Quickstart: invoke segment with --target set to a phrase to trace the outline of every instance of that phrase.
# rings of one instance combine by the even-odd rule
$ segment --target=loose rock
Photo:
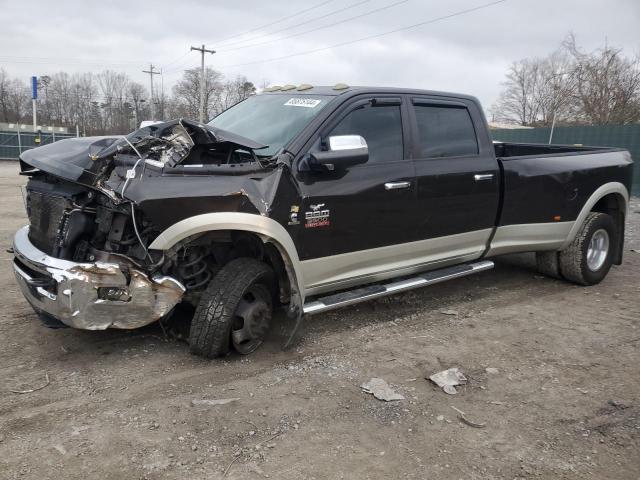
[[[405,400],[404,396],[392,390],[385,380],[378,378],[371,378],[368,382],[360,385],[364,392],[369,393],[374,395],[377,399],[389,402],[390,401]]]

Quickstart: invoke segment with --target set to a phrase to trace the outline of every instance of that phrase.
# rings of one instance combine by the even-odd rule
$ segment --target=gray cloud
[[[640,16],[640,3],[636,0],[513,0],[437,23],[338,48],[266,63],[234,67],[230,66],[312,50],[398,28],[483,4],[488,0],[412,0],[384,11],[335,26],[334,22],[390,4],[395,0],[373,0],[330,17],[297,26],[302,22],[354,3],[359,0],[335,0],[288,21],[224,42],[218,41],[310,7],[320,1],[251,0],[221,1],[189,0],[179,2],[114,0],[100,3],[80,1],[49,2],[33,0],[29,2],[2,2],[0,17],[3,27],[0,66],[15,76],[41,75],[58,71],[99,71],[105,68],[124,71],[133,78],[146,84],[148,78],[141,71],[151,61],[165,69],[164,87],[168,88],[180,76],[181,70],[199,64],[198,54],[188,53],[189,45],[205,43],[220,52],[207,58],[207,63],[230,77],[242,73],[255,82],[332,84],[338,82],[362,85],[404,86],[475,93],[488,108],[498,95],[505,71],[511,61],[525,57],[546,55],[557,47],[569,31],[574,32],[580,44],[589,50],[606,42],[624,48],[628,55],[640,51],[640,38],[637,27]],[[239,45],[238,40],[249,39],[245,44],[259,43],[323,26],[328,28],[265,45],[224,52]],[[267,35],[286,27],[286,31]]]

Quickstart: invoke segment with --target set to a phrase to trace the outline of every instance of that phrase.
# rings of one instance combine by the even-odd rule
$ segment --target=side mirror
[[[321,166],[329,170],[344,169],[359,164],[366,163],[369,157],[367,144],[364,138],[358,135],[342,135],[338,136],[332,136],[328,138],[329,150],[310,153],[310,162],[311,166]]]

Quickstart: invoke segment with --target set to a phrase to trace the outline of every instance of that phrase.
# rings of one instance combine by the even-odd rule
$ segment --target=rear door
[[[477,258],[485,249],[495,224],[499,202],[500,172],[491,141],[486,130],[484,118],[474,102],[464,99],[444,99],[440,97],[416,96],[411,99],[410,114],[412,118],[417,189],[417,209],[416,228],[421,239],[441,239],[433,244],[434,250],[446,245],[446,250],[434,255],[444,258],[457,258],[463,261]]]
[[[299,252],[302,262],[306,286],[316,291],[337,288],[350,280],[349,285],[365,282],[368,276],[394,267],[394,257],[397,252],[396,246],[413,240],[415,236],[413,225],[416,191],[413,163],[408,157],[407,146],[409,139],[408,123],[402,96],[357,96],[342,107],[328,120],[309,151],[320,150],[330,135],[361,135],[367,143],[370,157],[367,163],[351,167],[345,170],[326,172],[298,171],[298,179],[303,196],[300,215]]]

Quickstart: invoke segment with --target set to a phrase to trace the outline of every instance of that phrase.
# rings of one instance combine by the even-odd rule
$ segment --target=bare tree
[[[215,115],[256,93],[256,86],[251,82],[249,82],[245,76],[238,76],[233,80],[223,83],[219,98],[219,103],[216,107]]]
[[[135,128],[139,125],[140,121],[150,114],[150,109],[148,104],[149,100],[146,89],[140,83],[134,82],[130,82],[128,86],[128,99],[133,108],[134,118],[136,123]],[[162,113],[160,118],[163,118]]]
[[[582,52],[576,45],[574,37],[570,35],[560,49],[546,57],[520,60],[511,64],[500,98],[492,108],[493,118],[498,121],[530,126],[550,126],[554,121],[566,124],[577,123],[605,124],[610,123],[624,124],[640,120],[640,61],[638,57],[631,60],[623,57],[621,50],[608,47],[589,53]]]
[[[172,105],[172,116],[192,118],[198,118],[201,72],[199,68],[192,68],[194,69],[185,70],[182,77],[173,88],[174,101]],[[219,102],[219,97],[222,90],[222,84],[221,82],[222,74],[211,68],[207,67],[205,71],[205,105],[206,117],[210,118],[212,113],[216,112],[216,106]]]
[[[2,119],[4,122],[8,122],[12,120],[9,104],[9,82],[10,80],[4,69],[0,69],[0,111],[2,115]]]
[[[137,127],[139,122],[149,118],[151,98],[146,88],[122,73],[108,70],[99,73],[81,73],[70,75],[64,71],[40,76],[38,97],[39,123],[43,125],[78,126],[83,135],[126,133]],[[156,109],[162,119],[181,117],[198,118],[200,69],[186,70],[183,77],[174,87],[172,96],[161,94],[153,100],[157,102]],[[207,69],[205,91],[208,116],[211,117],[232,105],[255,93],[255,86],[242,75],[227,82],[220,73],[212,69]],[[0,120],[7,122],[29,121],[31,111],[29,87],[26,80],[12,78],[0,68]]]
[[[590,53],[585,53],[576,44],[574,35],[569,35],[563,45],[573,58],[573,64],[572,75],[575,80],[575,97],[580,106],[580,110],[587,122],[597,124],[624,124],[640,121],[640,56],[636,55],[632,60],[624,57],[621,49],[611,47],[607,45]]]

